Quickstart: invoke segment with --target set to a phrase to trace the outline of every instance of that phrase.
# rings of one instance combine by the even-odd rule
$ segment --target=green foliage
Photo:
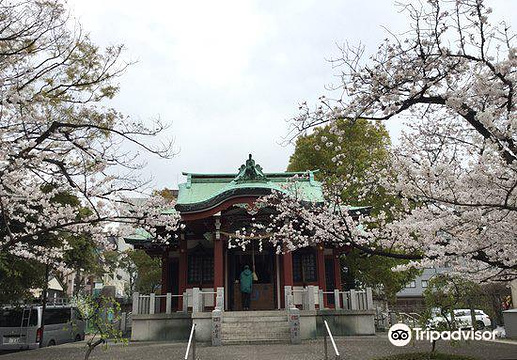
[[[447,321],[438,325],[441,330],[455,329],[453,310],[458,308],[475,309],[480,309],[485,310],[487,305],[483,298],[483,292],[481,286],[473,282],[459,278],[442,274],[434,277],[429,281],[428,286],[424,293],[424,297],[426,308],[422,322],[432,318],[434,309],[438,309],[441,316]],[[448,317],[451,319],[449,322]]]
[[[134,290],[143,293],[153,293],[160,287],[162,271],[160,258],[154,258],[150,256],[142,250],[127,250],[122,253],[115,253],[112,255],[107,256],[113,259],[112,266],[118,267],[126,271],[129,275],[129,287],[127,295],[131,296]]]
[[[105,251],[101,253],[89,236],[85,234],[73,235],[67,234],[69,235],[63,234],[69,244],[70,248],[63,252],[63,262],[66,268],[67,269],[75,272],[76,278],[74,289],[75,296],[83,290],[84,281],[86,277],[91,276],[101,277],[106,271],[103,260]],[[63,275],[59,272],[55,272],[55,276],[60,279],[66,292],[67,285]]]
[[[88,359],[95,347],[101,344],[105,344],[108,339],[112,342],[121,342],[127,345],[127,339],[122,337],[122,331],[117,327],[121,312],[120,305],[114,298],[103,296],[94,297],[92,296],[81,296],[76,299],[76,305],[82,316],[88,323],[91,329],[90,337],[86,343],[87,349],[84,359]]]
[[[428,286],[424,293],[424,297],[426,309],[422,315],[421,322],[421,326],[426,326],[431,325],[433,329],[440,331],[449,330],[454,330],[461,326],[457,322],[454,317],[454,309],[471,309],[471,322],[476,329],[477,325],[476,320],[472,311],[476,309],[480,309],[485,311],[491,308],[482,288],[479,284],[458,277],[454,277],[444,274],[434,276],[429,282]],[[429,321],[437,314],[443,321]],[[433,353],[436,346],[436,341],[433,341],[432,349]]]
[[[116,269],[121,267],[122,257],[123,259],[123,252],[122,255],[119,251],[115,250],[107,250],[102,253],[102,256],[103,262],[109,273],[112,273],[116,271]]]
[[[135,290],[142,293],[153,293],[158,289],[161,284],[161,276],[162,272],[161,265],[161,258],[152,258],[142,250],[134,250],[128,252],[128,256],[135,266],[137,271],[135,283]]]
[[[297,139],[295,150],[289,161],[288,171],[320,170],[316,175],[317,180],[321,181],[330,188],[337,188],[346,185],[339,189],[341,198],[347,205],[362,206],[372,206],[372,215],[388,209],[394,204],[398,204],[398,199],[392,196],[387,195],[385,189],[378,184],[371,184],[369,173],[389,162],[389,148],[391,143],[388,132],[382,123],[359,119],[354,122],[347,120],[340,120],[335,124],[340,136],[328,126],[319,129],[310,135],[302,136]],[[415,277],[418,271],[412,270],[396,273],[390,270],[394,267],[407,261],[378,256],[367,256],[353,249],[346,257],[346,264],[349,269],[349,275],[354,277],[363,284],[381,289],[386,299],[393,300],[396,293]],[[332,147],[326,144],[332,142]]]
[[[67,240],[71,248],[64,253],[63,262],[71,269],[77,270],[81,269],[85,272],[92,274],[97,274],[102,272],[101,265],[99,262],[99,251],[89,236],[82,234],[83,235],[69,236]]]
[[[404,286],[416,277],[422,271],[414,269],[406,271],[394,272],[390,270],[392,268],[404,262],[404,261],[396,259],[377,256],[369,256],[353,248],[347,255],[344,260],[352,276],[358,279],[363,284],[375,288],[381,288],[384,295],[387,300],[393,302],[395,301],[396,293],[401,290]]]
[[[408,353],[404,354],[391,355],[386,357],[378,358],[375,360],[476,360],[476,358],[466,356],[450,354],[438,353]]]
[[[374,167],[389,161],[389,147],[391,143],[388,132],[382,123],[359,119],[354,122],[347,120],[341,120],[336,123],[336,127],[341,132],[339,136],[332,133],[328,125],[309,135],[299,137],[296,142],[295,152],[290,158],[287,170],[292,171],[320,170],[316,175],[316,179],[326,184],[333,184],[344,179],[349,179],[354,181],[348,181],[346,188],[342,188],[341,197],[349,205],[373,206],[375,212],[385,208],[386,202],[394,202],[393,198],[388,198],[383,189],[377,186],[376,191],[365,194],[365,184],[369,183],[368,172]],[[336,156],[340,157],[338,161],[332,161]],[[332,142],[333,146],[328,148],[327,144]],[[336,146],[341,147],[340,151],[336,150]]]
[[[36,288],[42,288],[44,285],[44,265],[37,261],[33,260],[22,259],[13,255],[6,253],[0,253],[0,304],[9,304],[30,301],[33,297],[29,290]]]
[[[504,283],[489,283],[481,285],[481,289],[482,293],[479,300],[482,304],[479,308],[483,309],[490,317],[496,321],[496,323],[502,325],[503,323],[503,310],[506,310],[508,305],[506,305],[510,299],[511,289]]]

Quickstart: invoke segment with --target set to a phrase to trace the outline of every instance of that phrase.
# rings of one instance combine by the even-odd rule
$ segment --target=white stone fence
[[[336,290],[326,292],[318,289],[314,286],[310,285],[300,289],[294,289],[290,286],[284,286],[286,310],[295,306],[293,301],[295,293],[300,293],[302,297],[302,310],[316,310],[316,296],[318,296],[317,303],[319,305],[319,309],[324,309],[325,297],[333,295],[335,309],[354,310],[374,310],[373,302],[372,289],[368,287],[364,290],[358,290],[342,291]]]
[[[161,313],[170,314],[172,313],[172,302],[174,298],[182,299],[182,307],[181,311],[187,313],[190,307],[192,312],[203,312],[207,307],[207,303],[215,304],[214,308],[224,310],[224,288],[221,287],[216,289],[216,291],[202,290],[199,288],[191,288],[191,295],[187,292],[183,292],[183,294],[175,294],[169,293],[161,295],[153,294],[141,294],[137,292],[133,293],[132,313],[133,315],[150,314],[157,314]],[[215,297],[215,303],[213,300]]]
[[[153,314],[164,313],[168,314],[172,313],[172,303],[173,299],[183,299],[183,311],[186,311],[187,299],[187,294],[185,291],[182,295],[169,293],[163,295],[151,294],[141,294],[138,292],[133,292],[132,311],[132,315],[147,314]]]
[[[220,287],[215,290],[195,288],[190,289],[182,294],[176,294],[168,293],[163,295],[151,294],[141,294],[137,292],[133,293],[132,315],[147,314],[172,313],[172,305],[173,299],[182,299],[182,309],[178,310],[186,313],[190,310],[194,313],[216,309],[224,311],[224,288]],[[343,291],[336,290],[325,292],[312,285],[301,288],[293,288],[290,286],[284,286],[286,309],[295,307],[294,302],[294,294],[301,295],[302,301],[302,310],[315,310],[318,303],[318,309],[324,309],[325,300],[329,296],[333,296],[335,309],[354,310],[374,310],[373,304],[372,289]]]
[[[215,304],[214,309],[224,311],[224,287],[217,287],[216,291],[202,290],[198,288],[192,288],[192,303],[191,305],[193,313],[205,311],[207,301],[213,304],[214,304],[213,297],[215,297]],[[209,299],[213,301],[208,301]]]

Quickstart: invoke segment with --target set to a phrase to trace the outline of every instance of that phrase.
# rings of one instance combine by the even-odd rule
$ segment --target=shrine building
[[[197,313],[209,313],[215,309],[230,313],[243,310],[239,283],[240,275],[247,264],[255,273],[252,288],[250,310],[257,312],[279,310],[297,307],[302,310],[361,310],[353,308],[356,298],[349,300],[350,294],[343,293],[340,260],[344,248],[322,243],[286,252],[282,244],[273,245],[269,240],[270,234],[259,231],[252,233],[252,223],[266,224],[276,212],[257,200],[273,191],[288,192],[295,188],[302,202],[316,204],[324,202],[321,183],[315,180],[313,171],[297,172],[265,173],[260,165],[250,156],[236,173],[208,174],[184,173],[187,179],[185,183],[180,184],[175,208],[170,210],[179,213],[183,226],[174,234],[170,234],[168,245],[154,241],[144,232],[125,239],[130,243],[154,256],[162,256],[162,279],[161,294],[136,294],[133,300],[133,325],[140,315],[176,314],[176,318],[187,318],[193,321]],[[144,336],[142,327],[133,338],[155,340],[156,336]],[[368,311],[371,303],[364,293],[362,311]],[[357,215],[368,208],[354,208]]]

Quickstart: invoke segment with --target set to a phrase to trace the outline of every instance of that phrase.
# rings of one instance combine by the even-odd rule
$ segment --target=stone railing
[[[141,294],[137,292],[133,292],[132,313],[133,315],[148,314],[153,314],[164,313],[168,314],[172,313],[172,305],[173,299],[182,299],[182,303],[183,307],[182,311],[187,312],[188,301],[188,297],[186,291],[182,295],[169,293],[163,295],[151,294]]]
[[[136,315],[143,314],[155,314],[164,313],[168,314],[172,313],[173,307],[173,299],[181,300],[182,307],[180,311],[187,313],[190,308],[193,313],[206,311],[209,306],[205,305],[208,302],[216,305],[212,308],[224,311],[224,288],[221,287],[216,289],[216,291],[202,290],[199,288],[192,288],[190,296],[186,291],[181,294],[175,294],[169,293],[161,295],[153,294],[141,294],[137,292],[133,293],[132,314]],[[210,296],[214,297],[216,301],[208,301]]]
[[[172,313],[173,308],[172,304],[174,299],[181,300],[182,307],[180,311],[187,313],[190,310],[194,313],[217,309],[218,310],[224,311],[224,287],[219,287],[215,291],[205,290],[198,288],[192,288],[190,293],[176,294],[168,293],[163,295],[151,294],[141,294],[136,291],[133,295],[132,315],[146,314]],[[318,289],[314,286],[309,286],[302,288],[294,289],[290,286],[284,286],[286,310],[295,307],[294,298],[295,293],[301,295],[302,302],[301,305],[302,310],[307,310],[324,309],[326,297],[331,296],[333,297],[335,309],[354,310],[374,310],[372,293],[372,289],[343,291],[336,290],[326,292]]]
[[[335,295],[336,303],[339,303],[340,307],[344,309],[351,310],[374,310],[372,289],[368,287],[364,290],[352,290],[343,292],[339,292]]]
[[[216,291],[212,291],[202,290],[199,288],[192,288],[192,303],[191,305],[193,313],[198,312],[205,312],[207,305],[206,307],[207,298],[211,296],[215,298],[215,303],[210,301],[216,305],[212,308],[219,310],[224,311],[224,287],[217,287]]]
[[[324,309],[326,297],[333,296],[335,309],[354,310],[374,310],[373,302],[372,289],[367,287],[365,290],[359,290],[341,291],[337,290],[325,292],[321,290],[317,290],[315,286],[307,286],[301,289],[294,289],[290,286],[284,286],[286,310],[287,309],[294,307],[294,297],[298,292],[302,297],[302,302],[301,306],[303,310],[316,310],[316,295],[318,298],[317,304],[319,309]]]

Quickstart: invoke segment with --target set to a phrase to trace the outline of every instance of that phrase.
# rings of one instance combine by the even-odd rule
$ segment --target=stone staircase
[[[263,343],[286,343],[290,342],[290,330],[286,310],[279,310],[277,311],[225,311],[223,315],[221,340],[223,345],[232,344]]]

